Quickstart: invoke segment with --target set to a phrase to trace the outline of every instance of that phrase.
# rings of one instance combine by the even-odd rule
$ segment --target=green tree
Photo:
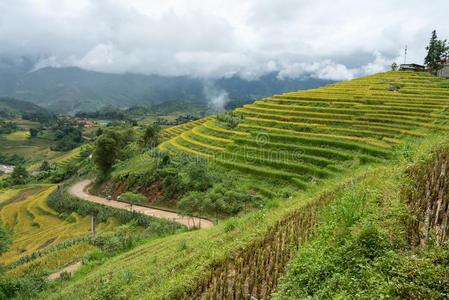
[[[103,130],[100,126],[99,128],[97,128],[95,132],[95,136],[97,136],[97,137],[102,135],[103,134]]]
[[[204,193],[203,193],[196,191],[192,191],[182,198],[177,204],[179,209],[185,214],[191,216],[197,213],[201,214],[204,213]]]
[[[45,160],[45,162],[44,160],[39,168],[40,171],[48,171],[52,168],[51,167],[48,161]]]
[[[97,166],[103,173],[107,173],[112,167],[119,155],[119,145],[115,139],[107,135],[101,135],[97,140],[95,149],[93,153],[93,160]]]
[[[434,73],[443,67],[443,62],[447,59],[449,51],[449,47],[447,44],[447,40],[439,40],[435,29],[432,33],[431,38],[429,44],[426,48],[427,54],[424,61],[426,66],[431,69]]]
[[[143,137],[142,135],[141,143],[142,147],[147,148],[152,148],[156,147],[159,143],[160,137],[159,139],[160,127],[158,124],[154,123],[146,128]]]
[[[95,145],[95,149],[93,153],[93,161],[97,166],[103,173],[107,173],[112,167],[115,162],[126,154],[125,148],[133,139],[133,131],[129,129],[117,128],[105,130],[103,134],[97,138]]]
[[[25,184],[27,181],[29,177],[29,174],[24,165],[20,164],[15,166],[13,171],[11,174],[11,183],[14,185]]]
[[[9,247],[10,246],[12,241],[11,237],[11,233],[0,221],[0,255],[8,251]]]
[[[184,167],[186,171],[185,185],[189,190],[204,191],[212,186],[212,178],[209,176],[207,163],[204,161],[198,161],[196,162],[192,162],[188,164]]]
[[[391,70],[393,71],[397,71],[398,70],[398,66],[396,62],[393,62],[391,66]]]
[[[31,138],[32,137],[37,137],[39,130],[35,128],[30,128],[29,130]]]

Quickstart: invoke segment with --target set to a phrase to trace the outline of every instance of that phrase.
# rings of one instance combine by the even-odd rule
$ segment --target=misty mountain
[[[39,106],[32,103],[26,101],[9,98],[0,98],[0,118],[6,118],[10,119],[15,118],[21,118],[29,120],[38,121],[47,120],[53,118],[54,114]]]
[[[184,76],[170,77],[155,75],[123,74],[111,74],[89,71],[75,67],[55,68],[47,67],[31,72],[31,63],[25,59],[18,64],[0,60],[0,97],[11,97],[28,101],[58,113],[71,113],[79,111],[91,111],[100,109],[106,106],[127,107],[135,105],[161,105],[165,103],[182,102],[200,104],[212,103],[216,106],[224,106],[231,107],[277,93],[317,87],[331,82],[332,81],[311,78],[278,80],[276,73],[269,74],[252,81],[242,79],[238,77],[223,78],[214,80],[205,80]]]

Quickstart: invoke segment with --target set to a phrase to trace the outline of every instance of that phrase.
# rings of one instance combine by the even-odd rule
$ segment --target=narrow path
[[[69,265],[60,270],[49,275],[48,279],[51,281],[59,279],[62,273],[66,272],[72,275],[73,273],[81,267],[82,263],[81,262],[77,262]]]
[[[195,227],[204,228],[208,228],[213,227],[214,223],[209,220],[201,218],[184,216],[176,213],[142,206],[132,204],[132,210],[139,213],[158,218],[162,218],[182,224],[190,228]],[[86,179],[79,182],[75,184],[69,188],[69,193],[72,195],[87,201],[93,202],[112,207],[126,210],[131,211],[131,205],[126,203],[121,202],[114,200],[109,200],[93,195],[89,194],[86,190],[91,181]]]

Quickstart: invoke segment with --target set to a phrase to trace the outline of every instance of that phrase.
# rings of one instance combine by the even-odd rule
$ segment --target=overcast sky
[[[394,61],[402,62],[404,44],[409,46],[409,62],[423,63],[424,49],[434,28],[442,38],[449,38],[449,0],[404,0],[398,1],[330,0],[301,1],[287,0],[201,0],[146,0],[0,0],[0,56],[6,57],[31,56],[41,58],[36,67],[49,66],[76,66],[92,70],[117,73],[125,72],[168,75],[189,75],[199,77],[217,77],[237,74],[243,78],[255,78],[266,73],[276,71],[279,77],[300,77],[306,74],[325,79],[346,79],[384,70]]]

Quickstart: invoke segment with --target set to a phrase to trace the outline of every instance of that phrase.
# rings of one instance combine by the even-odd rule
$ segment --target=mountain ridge
[[[93,111],[101,109],[106,106],[115,106],[121,108],[129,107],[135,105],[153,105],[173,101],[192,103],[201,103],[206,106],[215,101],[215,97],[223,97],[222,101],[226,104],[234,107],[268,95],[289,91],[318,87],[333,81],[312,78],[292,79],[278,79],[276,73],[271,73],[251,81],[242,79],[238,77],[220,78],[213,80],[207,80],[185,76],[168,77],[157,75],[146,75],[129,73],[119,74],[113,74],[90,71],[75,67],[65,67],[59,68],[47,67],[28,72],[29,64],[17,66],[12,63],[8,64],[4,63],[0,65],[0,93],[0,97],[9,97],[28,101],[57,113],[73,113],[79,111]],[[206,88],[212,90],[212,93],[206,92]]]

